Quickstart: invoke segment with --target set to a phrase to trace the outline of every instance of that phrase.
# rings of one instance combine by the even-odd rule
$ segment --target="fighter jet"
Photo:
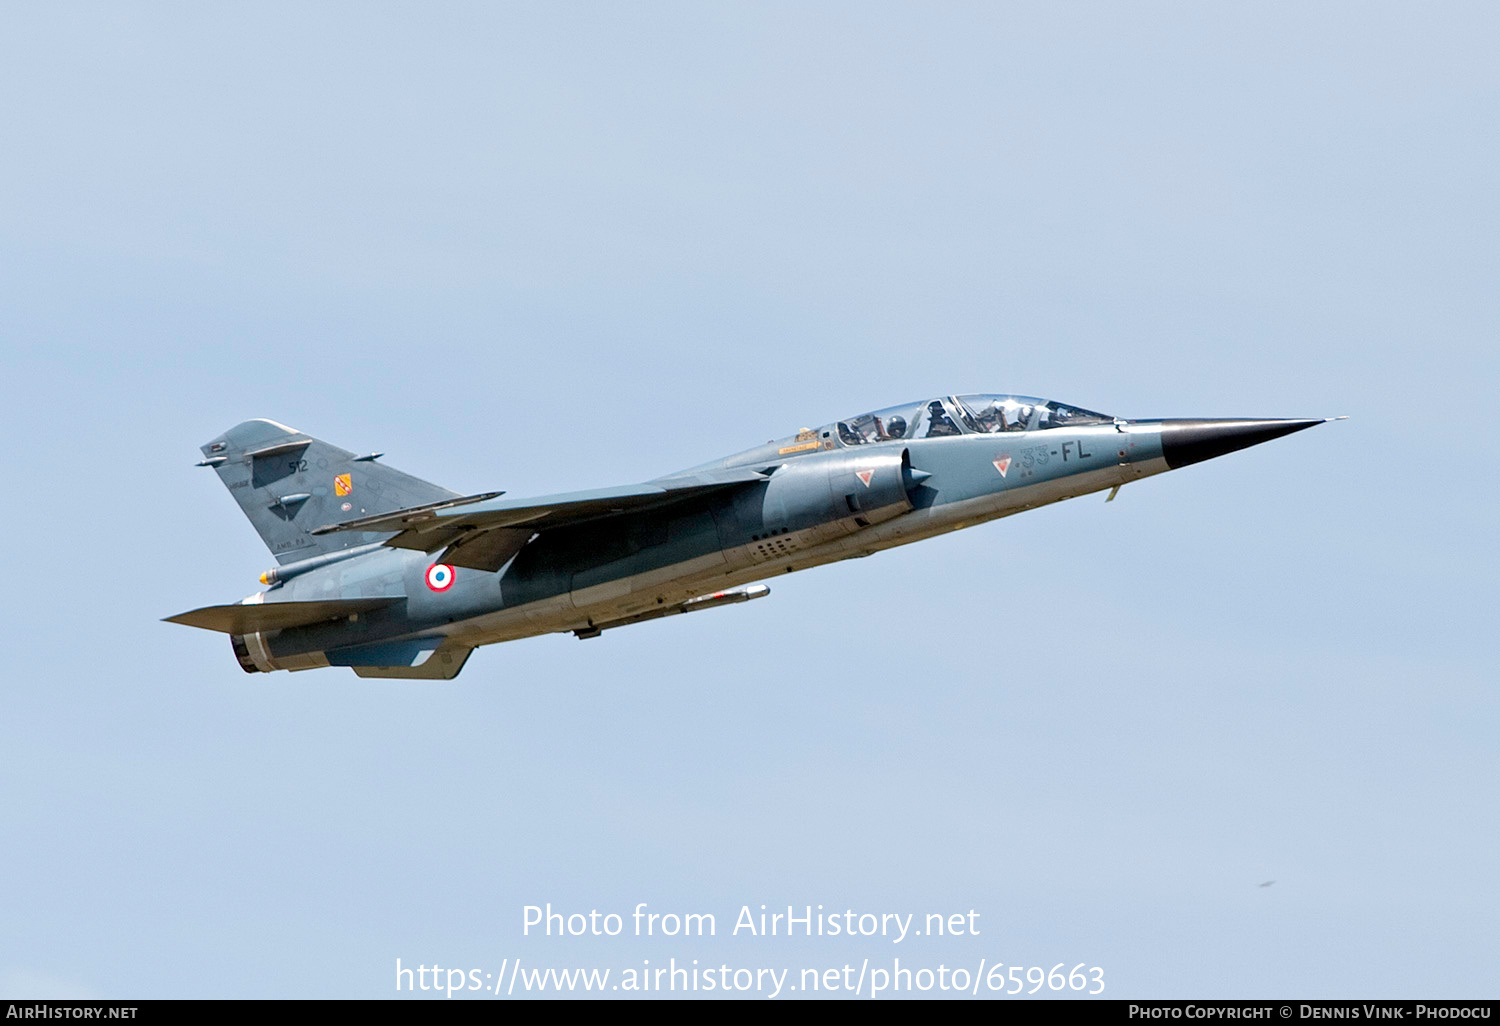
[[[208,606],[170,617],[169,621],[226,633],[246,673],[348,666],[360,677],[451,679],[478,646],[553,632],[591,638],[618,627],[767,596],[766,578],[880,551],[1086,494],[1109,490],[1109,500],[1126,484],[1310,428],[1326,419],[1122,419],[1055,402],[1009,394],[945,395],[850,417],[640,484],[524,499],[505,498],[500,490],[463,496],[380,463],[381,452],[359,456],[269,419],[246,420],[201,447],[202,465],[215,471],[279,563],[260,577],[265,589],[235,604]]]

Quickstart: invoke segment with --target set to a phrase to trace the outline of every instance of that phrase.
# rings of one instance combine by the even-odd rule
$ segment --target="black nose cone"
[[[1323,423],[1322,419],[1181,419],[1161,421],[1161,437],[1163,456],[1170,469],[1175,469],[1249,447]]]

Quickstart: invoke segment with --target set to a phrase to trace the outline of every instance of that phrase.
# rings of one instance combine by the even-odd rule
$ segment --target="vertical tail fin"
[[[314,537],[308,531],[325,524],[455,497],[456,493],[375,462],[380,453],[359,456],[273,421],[256,418],[237,425],[203,446],[204,466],[212,466],[277,560],[285,563],[361,544],[369,540],[349,531]]]

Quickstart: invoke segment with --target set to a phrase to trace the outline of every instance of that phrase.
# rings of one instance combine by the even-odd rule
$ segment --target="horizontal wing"
[[[204,607],[166,618],[166,622],[173,622],[231,634],[244,634],[303,626],[344,617],[390,605],[400,599],[392,597],[237,604]]]
[[[314,528],[315,536],[336,531],[396,532],[385,545],[428,552],[443,550],[442,562],[492,571],[500,568],[538,532],[661,507],[766,480],[767,475],[757,470],[737,468],[649,482],[645,484],[562,494],[531,499],[476,501],[461,509],[423,507]]]
[[[439,512],[455,507],[468,505],[496,498],[505,492],[495,491],[409,507],[386,513],[368,516],[312,529],[309,534],[321,535],[336,531],[354,530],[379,532],[399,530],[434,519]]]

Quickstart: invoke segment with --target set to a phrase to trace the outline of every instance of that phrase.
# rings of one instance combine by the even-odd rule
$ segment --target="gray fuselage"
[[[655,511],[627,514],[539,534],[496,573],[457,568],[452,586],[438,592],[425,585],[424,575],[434,559],[424,552],[378,547],[306,572],[265,593],[262,601],[302,601],[404,591],[406,601],[347,620],[289,629],[252,639],[251,650],[269,668],[301,669],[327,665],[326,650],[413,637],[444,636],[469,648],[550,632],[585,631],[704,594],[848,558],[859,557],[1165,471],[1160,422],[1120,423],[1083,427],[886,441],[852,447],[838,443],[831,427],[815,433],[817,445],[795,453],[796,439],[784,439],[728,458],[708,467],[773,467],[765,483]]]
[[[748,583],[876,552],[1185,466],[1313,426],[1323,420],[1124,420],[1053,402],[1006,395],[948,396],[862,414],[642,484],[515,501],[495,492],[463,496],[378,463],[379,453],[357,456],[271,420],[245,421],[203,446],[201,451],[281,564],[261,578],[269,587],[238,604],[200,608],[169,619],[229,634],[240,665],[249,672],[345,666],[366,677],[450,678],[477,646],[559,631],[589,638],[615,627],[762,597],[769,589]]]

